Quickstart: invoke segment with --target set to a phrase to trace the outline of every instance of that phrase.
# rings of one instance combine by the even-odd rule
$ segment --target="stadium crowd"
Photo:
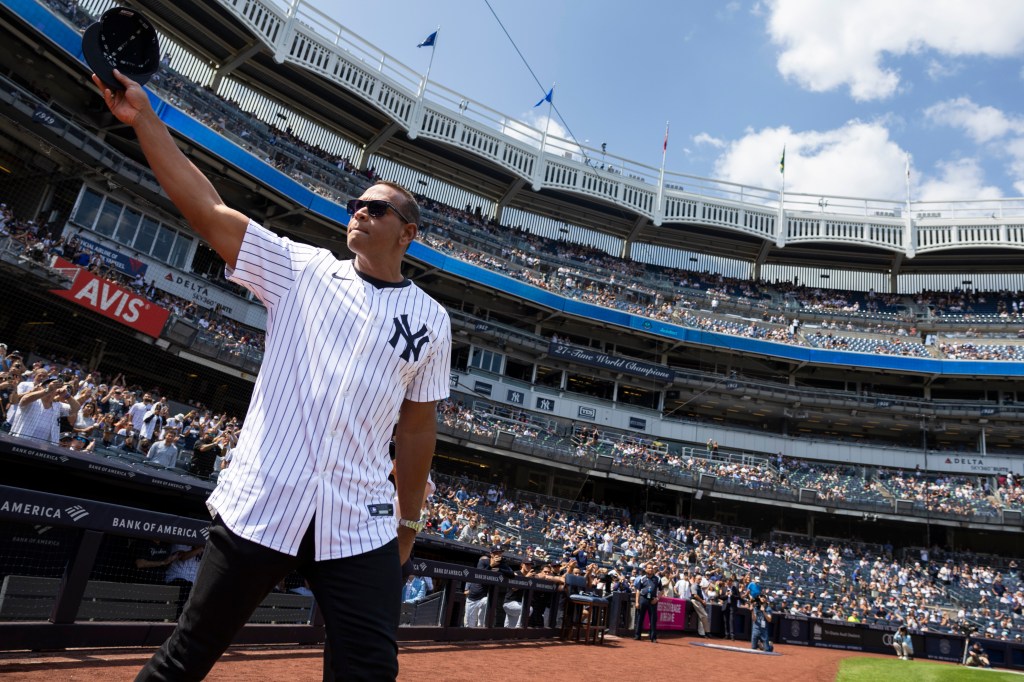
[[[538,565],[544,563],[552,580],[575,571],[598,593],[629,592],[646,561],[655,561],[668,597],[686,592],[680,581],[699,582],[712,604],[723,599],[727,579],[764,584],[776,610],[855,622],[905,624],[915,631],[951,631],[965,620],[974,623],[991,638],[1020,640],[1024,619],[1024,594],[1015,563],[986,563],[981,557],[959,556],[942,561],[940,552],[932,549],[932,559],[894,556],[892,549],[853,543],[817,547],[792,541],[755,541],[711,523],[679,521],[673,528],[646,522],[640,512],[597,504],[547,500],[509,490],[499,481],[485,483],[437,475],[438,485],[422,511],[429,533],[482,548],[499,546]],[[76,449],[103,448],[154,466],[184,468],[203,477],[230,463],[230,451],[241,425],[236,417],[214,413],[199,404],[172,416],[168,399],[158,389],[130,385],[123,377],[106,377],[71,360],[27,360],[0,342],[0,401],[9,417],[11,400],[47,382],[69,387],[77,409],[63,413],[61,444]],[[713,442],[679,457],[665,443],[630,438],[611,443],[622,462],[655,459],[683,470],[734,478],[751,487],[784,485],[797,478],[801,487],[817,485],[824,492],[885,487],[938,510],[977,515],[979,502],[999,500],[1018,505],[1024,497],[1018,478],[1003,476],[991,482],[904,472],[883,474],[869,484],[856,472],[787,458],[741,463],[712,459]],[[482,430],[489,423],[457,403],[447,402],[440,411],[443,422]],[[593,448],[607,433],[590,442],[578,437],[576,447]],[[177,459],[180,451],[192,451],[191,462]],[[527,424],[521,434],[540,434],[540,430]],[[15,412],[12,425],[21,424]]]
[[[177,468],[203,478],[215,478],[217,472],[229,464],[241,425],[239,418],[223,413],[216,414],[201,403],[174,403],[155,386],[148,388],[127,382],[123,375],[113,376],[90,370],[74,359],[26,357],[19,351],[0,342],[0,428],[14,436],[57,444],[71,449],[105,453],[167,469]]]
[[[425,502],[422,517],[430,534],[484,548],[499,547],[537,567],[546,566],[552,579],[572,573],[586,578],[588,591],[601,595],[631,592],[647,561],[655,562],[665,597],[691,594],[684,584],[699,583],[709,603],[725,603],[730,579],[737,583],[742,593],[750,582],[758,583],[769,597],[774,611],[856,623],[905,625],[913,632],[960,632],[970,623],[991,639],[1021,641],[1024,633],[1024,591],[1015,562],[970,555],[945,555],[936,548],[894,552],[892,547],[853,542],[817,544],[809,538],[757,541],[716,524],[676,519],[674,524],[646,523],[642,515],[634,520],[626,510],[549,499],[547,504],[534,504],[528,495],[505,490],[503,485],[440,475],[435,493]]]

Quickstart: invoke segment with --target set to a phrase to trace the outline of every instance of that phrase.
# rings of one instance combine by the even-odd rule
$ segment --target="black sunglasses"
[[[405,223],[412,223],[393,204],[385,200],[374,200],[352,199],[347,204],[347,211],[350,216],[354,216],[356,212],[365,207],[369,215],[373,218],[382,218],[386,213],[388,208],[391,208],[400,219]]]

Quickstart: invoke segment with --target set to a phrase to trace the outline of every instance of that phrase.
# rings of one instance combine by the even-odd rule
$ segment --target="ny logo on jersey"
[[[421,326],[420,330],[413,334],[410,327],[406,313],[393,319],[395,330],[388,343],[394,348],[396,348],[400,339],[405,341],[405,348],[400,356],[404,361],[409,361],[411,356],[418,362],[420,350],[429,340],[427,328],[425,324]]]

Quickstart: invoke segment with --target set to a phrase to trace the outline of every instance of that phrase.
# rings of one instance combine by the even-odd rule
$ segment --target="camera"
[[[962,620],[957,623],[957,630],[962,634],[969,636],[977,632],[979,629],[978,627],[966,620]]]

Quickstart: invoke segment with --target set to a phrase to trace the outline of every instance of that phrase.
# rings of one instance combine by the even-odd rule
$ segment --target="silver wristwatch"
[[[413,520],[402,518],[398,518],[398,525],[404,527],[412,529],[417,533],[422,531],[425,527],[425,522],[418,520]]]

